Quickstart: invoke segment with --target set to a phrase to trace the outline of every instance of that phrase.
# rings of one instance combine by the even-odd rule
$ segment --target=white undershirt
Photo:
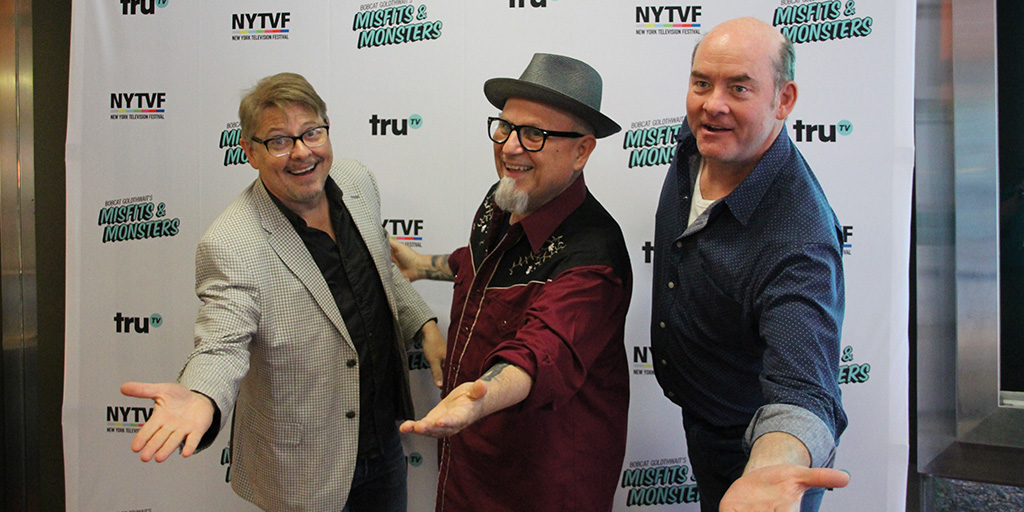
[[[706,166],[706,160],[702,159],[700,167],[693,188],[692,199],[689,212],[688,226],[694,222],[714,201],[710,200],[705,200],[702,195],[700,189],[700,180]]]

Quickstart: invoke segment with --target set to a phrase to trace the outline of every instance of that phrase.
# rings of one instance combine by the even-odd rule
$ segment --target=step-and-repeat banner
[[[384,226],[390,235],[425,253],[445,253],[467,242],[473,211],[496,176],[484,118],[497,113],[481,92],[485,79],[519,76],[535,52],[566,54],[591,63],[604,77],[603,111],[624,127],[621,132],[600,141],[585,171],[589,187],[621,224],[632,255],[635,283],[625,346],[632,374],[629,440],[615,499],[615,510],[698,511],[678,408],[664,397],[654,378],[649,346],[652,240],[657,199],[683,115],[691,51],[699,36],[722,21],[746,14],[773,23],[796,42],[799,100],[787,123],[788,131],[815,171],[843,225],[847,299],[840,378],[850,425],[841,440],[836,466],[852,473],[850,486],[827,494],[824,511],[903,510],[907,454],[907,371],[908,255],[913,153],[912,124],[915,2],[908,0],[724,0],[668,5],[618,0],[394,0],[375,1],[281,0],[76,0],[73,11],[67,154],[67,346],[63,420],[68,509],[108,512],[254,509],[231,492],[227,434],[193,458],[145,464],[129,449],[134,434],[152,413],[152,403],[120,395],[123,381],[173,382],[193,343],[193,326],[199,302],[194,293],[194,248],[205,228],[256,175],[240,149],[237,107],[241,95],[261,77],[283,71],[303,73],[327,102],[336,157],[356,158],[374,170],[382,192]],[[434,440],[410,437],[404,440],[409,463],[410,511],[432,509],[437,461]],[[407,356],[420,415],[439,400],[420,350]],[[442,331],[447,331],[451,284],[419,281],[414,285],[439,315]]]

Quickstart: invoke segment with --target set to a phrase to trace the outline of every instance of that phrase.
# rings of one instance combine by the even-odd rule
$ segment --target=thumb
[[[467,394],[468,397],[473,400],[478,400],[484,397],[487,393],[487,385],[485,381],[479,379],[475,381]]]
[[[153,384],[138,382],[125,382],[120,387],[121,393],[130,397],[154,399],[158,393],[157,386]]]
[[[846,487],[850,480],[850,476],[847,472],[826,468],[815,468],[810,469],[804,482],[809,487],[838,488]]]

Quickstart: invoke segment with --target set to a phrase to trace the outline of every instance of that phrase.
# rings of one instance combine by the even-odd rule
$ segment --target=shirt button
[[[674,397],[675,395],[675,393],[671,391],[669,391],[665,394],[669,397]]]
[[[346,418],[350,419],[355,418],[356,414],[354,411],[349,411],[345,414]]]
[[[670,281],[667,286],[669,287],[667,288],[673,289],[675,287],[675,283]]]
[[[351,359],[347,361],[346,364],[349,368],[355,367],[357,363],[358,362],[354,359]]]
[[[667,327],[665,322],[661,321],[663,322],[659,322],[659,327],[663,329]]]
[[[664,359],[663,359],[660,361],[663,366],[667,366],[667,361]]]
[[[682,243],[681,241],[677,241],[675,244],[677,248],[681,248],[683,244]]]

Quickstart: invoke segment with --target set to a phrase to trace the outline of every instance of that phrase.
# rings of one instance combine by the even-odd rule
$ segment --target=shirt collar
[[[775,178],[794,147],[784,125],[782,130],[751,172],[733,191],[721,200],[730,210],[735,218],[742,224],[746,226],[768,188]],[[681,130],[685,130],[685,136],[681,135],[677,157],[675,161],[677,175],[681,180],[683,175],[689,177],[688,186],[679,190],[693,190],[696,172],[689,172],[691,167],[689,159],[679,160],[680,155],[699,155],[695,138],[689,130],[685,119]]]
[[[784,125],[778,136],[750,173],[724,200],[737,220],[742,224],[746,226],[765,194],[768,188],[777,176],[793,147]]]
[[[519,223],[522,227],[529,241],[533,252],[537,253],[559,225],[574,211],[582,204],[587,194],[587,190],[582,172],[577,179],[565,190],[540,208],[523,219]]]
[[[304,228],[308,225],[301,216],[290,209],[263,184],[261,179],[261,185],[263,185],[269,196],[281,212],[292,225],[297,228]],[[329,208],[333,211],[337,206],[342,205],[343,192],[335,182],[332,177],[328,176],[324,189],[328,199]]]

